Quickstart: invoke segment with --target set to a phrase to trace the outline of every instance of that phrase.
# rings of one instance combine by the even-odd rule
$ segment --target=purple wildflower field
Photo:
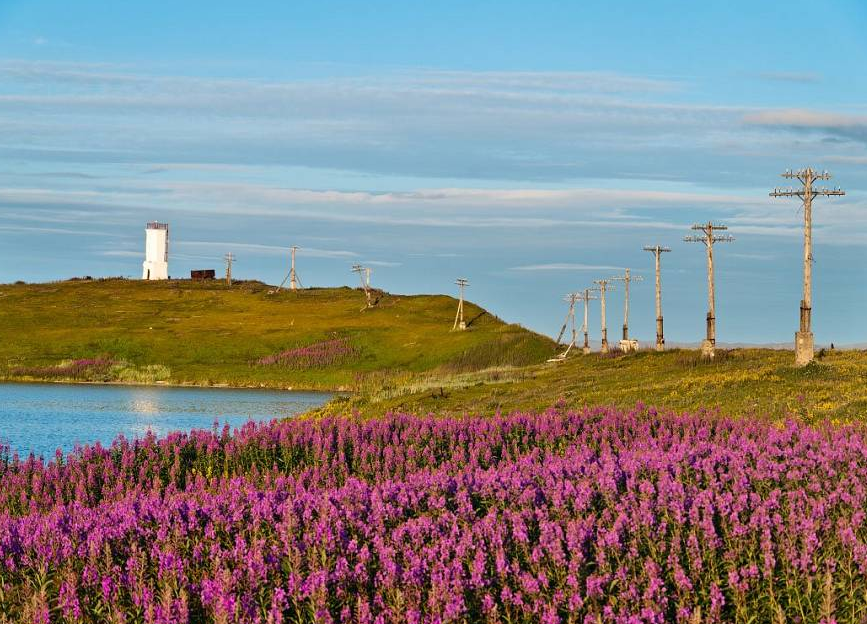
[[[256,364],[266,366],[280,366],[295,370],[300,370],[314,368],[322,368],[344,362],[356,354],[355,350],[346,338],[337,338],[319,342],[313,344],[290,349],[258,359]]]
[[[396,414],[369,421],[341,418],[250,424],[236,432],[198,431],[130,442],[119,438],[110,448],[90,447],[51,460],[7,458],[0,466],[0,620],[32,622],[357,622],[361,623],[554,622],[863,622],[867,585],[867,430],[858,426],[824,427],[724,419],[711,414],[674,415],[639,406],[629,413],[607,408],[487,417],[442,418]]]

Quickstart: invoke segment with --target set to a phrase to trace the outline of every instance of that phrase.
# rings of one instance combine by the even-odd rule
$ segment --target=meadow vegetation
[[[572,408],[596,405],[633,406],[640,401],[676,410],[717,409],[728,415],[795,417],[814,423],[826,419],[841,422],[861,419],[867,409],[867,355],[860,351],[822,350],[816,362],[805,368],[794,368],[792,351],[763,349],[718,350],[714,362],[703,360],[697,351],[673,349],[661,354],[646,350],[633,355],[585,356],[576,351],[563,363],[546,363],[558,350],[550,339],[504,322],[469,302],[465,310],[471,326],[467,332],[450,332],[457,301],[448,296],[399,296],[379,292],[377,308],[363,311],[364,294],[355,288],[316,289],[268,294],[273,288],[258,282],[237,283],[230,289],[222,282],[148,282],[114,279],[0,286],[0,374],[7,379],[251,386],[350,391],[315,413],[381,415],[389,411],[490,414],[520,409],[543,410],[557,401]]]
[[[814,427],[795,422],[719,418],[704,412],[679,415],[642,407],[627,412],[608,407],[571,411],[557,407],[544,412],[472,417],[389,415],[369,420],[343,417],[249,424],[237,433],[199,431],[91,447],[51,460],[4,458],[0,470],[0,622],[172,624],[195,623],[521,624],[790,622],[861,623],[867,615],[867,463],[867,432],[862,425]]]
[[[718,350],[716,360],[708,362],[696,351],[675,349],[662,353],[643,351],[636,354],[605,357],[577,354],[563,362],[517,367],[494,367],[470,372],[456,373],[443,369],[417,374],[398,373],[363,377],[356,395],[339,399],[325,409],[334,413],[351,410],[373,415],[392,410],[446,413],[491,413],[518,410],[542,410],[556,402],[572,408],[601,405],[630,408],[640,401],[676,410],[716,409],[725,415],[756,417],[769,415],[778,418],[795,417],[808,422],[862,420],[867,412],[867,352],[834,350],[821,353],[819,360],[804,368],[794,367],[792,351],[764,349]]]
[[[376,308],[363,311],[364,293],[348,288],[271,292],[273,288],[258,282],[235,283],[230,289],[221,281],[195,282],[184,280],[149,282],[117,279],[103,280],[84,279],[44,284],[0,285],[0,374],[7,379],[38,380],[149,382],[332,390],[352,388],[357,376],[390,369],[418,373],[444,367],[448,370],[472,371],[488,367],[502,359],[517,366],[543,362],[554,347],[551,340],[515,325],[510,325],[468,302],[465,312],[471,321],[469,332],[450,332],[457,301],[448,296],[399,296],[378,292]],[[69,366],[69,362],[103,362],[104,366]]]

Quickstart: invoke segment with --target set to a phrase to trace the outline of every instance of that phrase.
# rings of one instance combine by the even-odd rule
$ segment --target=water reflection
[[[154,397],[150,396],[132,396],[129,404],[131,411],[143,415],[147,414],[151,415],[160,413],[160,408]]]

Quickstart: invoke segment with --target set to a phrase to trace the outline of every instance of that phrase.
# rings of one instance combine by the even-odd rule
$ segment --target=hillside
[[[349,288],[270,292],[273,288],[258,282],[238,283],[229,288],[222,281],[194,282],[182,280],[152,282],[112,279],[108,280],[76,280],[44,284],[0,285],[0,374],[7,379],[31,379],[155,382],[321,389],[352,389],[360,379],[398,370],[415,374],[434,371],[454,373],[473,371],[496,365],[521,366],[543,362],[555,349],[551,340],[514,325],[508,325],[471,303],[466,304],[467,332],[451,332],[457,300],[446,296],[398,296],[380,292],[377,307],[362,311],[364,294]]]
[[[487,413],[545,409],[556,403],[570,408],[608,404],[629,409],[639,402],[679,411],[718,410],[727,415],[783,418],[794,417],[813,422],[825,420],[843,421],[864,420],[867,412],[867,352],[851,350],[820,351],[817,361],[803,369],[794,367],[792,350],[754,349],[718,350],[716,362],[704,362],[697,351],[676,349],[661,353],[647,350],[628,356],[614,354],[607,356],[577,354],[561,364],[544,363],[517,369],[495,369],[463,374],[422,373],[370,384],[354,397],[328,407],[336,411],[351,407],[371,415],[391,410],[448,413]]]

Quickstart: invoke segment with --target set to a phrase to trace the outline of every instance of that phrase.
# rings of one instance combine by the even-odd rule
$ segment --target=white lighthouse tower
[[[146,258],[143,264],[143,272],[142,279],[147,280],[164,280],[168,279],[168,224],[156,222],[149,222],[146,228]]]

